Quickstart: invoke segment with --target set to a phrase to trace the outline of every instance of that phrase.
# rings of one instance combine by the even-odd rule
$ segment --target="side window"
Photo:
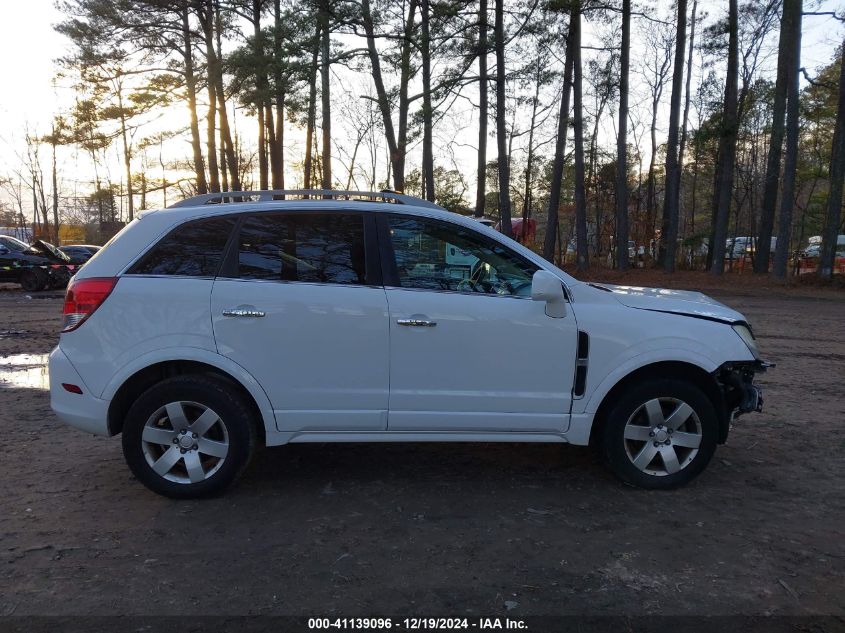
[[[129,274],[152,275],[205,276],[212,277],[216,275],[222,261],[224,248],[235,223],[235,219],[231,217],[205,219],[189,222],[173,230],[158,243],[137,263],[130,269]]]
[[[340,284],[364,284],[366,279],[363,217],[359,214],[265,213],[247,218],[241,226],[239,242],[239,277],[247,279],[275,280]]]
[[[440,221],[391,215],[388,221],[400,287],[513,296],[530,296],[532,276],[538,267],[496,242],[463,227]]]

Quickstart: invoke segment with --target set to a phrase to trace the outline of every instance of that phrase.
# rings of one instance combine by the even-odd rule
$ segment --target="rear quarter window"
[[[222,262],[224,249],[235,222],[233,216],[192,221],[179,226],[162,239],[129,270],[129,274],[144,275],[158,275],[212,277],[216,275]]]

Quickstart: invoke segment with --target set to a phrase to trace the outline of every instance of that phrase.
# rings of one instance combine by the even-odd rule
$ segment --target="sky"
[[[0,176],[18,168],[26,130],[42,133],[49,130],[50,121],[56,112],[69,107],[73,100],[73,91],[67,80],[55,82],[56,60],[69,51],[67,41],[52,28],[63,17],[54,6],[54,0],[0,0],[0,59],[2,63],[4,90],[0,91]],[[475,160],[474,149],[477,141],[476,122],[471,102],[457,102],[455,114],[436,131],[436,142],[440,146],[434,155],[448,167],[457,166],[469,174],[473,173]],[[810,73],[829,62],[845,31],[842,24],[828,16],[805,16],[803,29],[802,64]],[[66,150],[59,154],[59,170],[62,174],[64,191],[86,187],[92,176],[89,162],[77,153]],[[844,11],[845,0],[805,0],[805,11]],[[725,11],[726,0],[699,0],[699,8],[713,16]],[[354,93],[357,88],[355,77],[336,73],[334,90],[347,89]],[[119,181],[122,167],[115,149],[109,156],[106,168],[114,181]],[[290,142],[289,153],[293,157],[300,152],[303,138],[301,131],[291,130],[288,135]],[[606,116],[601,135],[613,139],[612,117]],[[350,130],[334,129],[336,144],[346,144],[345,136]],[[177,125],[185,125],[184,113],[180,109],[172,114]],[[189,149],[181,144],[171,150],[186,157]],[[495,140],[491,138],[487,143],[491,159],[495,150]],[[409,157],[410,169],[419,164],[419,158],[414,154]],[[469,182],[468,201],[474,198],[474,183]],[[253,121],[243,118],[238,123],[243,126],[255,125]],[[773,54],[766,64],[773,70],[776,60]],[[665,2],[658,0],[654,5],[666,11]],[[635,48],[638,34],[636,22],[633,34]],[[587,37],[595,25],[587,25]],[[637,64],[635,50],[631,60]],[[289,180],[295,175],[291,170]],[[665,97],[668,103],[668,88]]]

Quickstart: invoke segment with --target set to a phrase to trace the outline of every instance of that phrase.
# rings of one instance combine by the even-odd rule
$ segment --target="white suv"
[[[390,192],[264,191],[203,195],[135,219],[81,269],[67,290],[61,339],[50,357],[51,405],[61,419],[85,431],[108,437],[122,432],[125,459],[137,478],[154,491],[172,497],[191,497],[220,491],[243,471],[257,443],[418,441],[555,442],[598,446],[613,472],[627,483],[649,488],[668,488],[688,482],[704,468],[738,414],[762,409],[761,393],[751,379],[768,365],[759,359],[756,343],[744,316],[699,293],[580,283],[526,248],[483,225],[422,200]]]

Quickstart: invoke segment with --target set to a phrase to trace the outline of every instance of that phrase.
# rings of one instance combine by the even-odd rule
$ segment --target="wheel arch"
[[[722,390],[715,376],[698,365],[684,361],[657,361],[634,369],[617,381],[602,398],[594,415],[589,442],[592,446],[600,435],[605,420],[607,411],[623,392],[633,384],[646,380],[671,378],[689,381],[701,388],[713,404],[719,421],[719,443],[724,443],[727,437],[730,422]]]
[[[268,399],[259,385],[247,374],[254,384],[247,386],[247,381],[239,378],[236,373],[204,360],[190,359],[169,359],[152,363],[135,370],[125,378],[119,381],[119,385],[107,390],[112,392],[108,412],[108,428],[111,436],[122,432],[124,417],[136,399],[149,388],[167,378],[180,375],[197,374],[215,376],[227,382],[243,396],[253,411],[259,439],[262,443],[266,443],[268,433],[276,433],[275,418]]]

